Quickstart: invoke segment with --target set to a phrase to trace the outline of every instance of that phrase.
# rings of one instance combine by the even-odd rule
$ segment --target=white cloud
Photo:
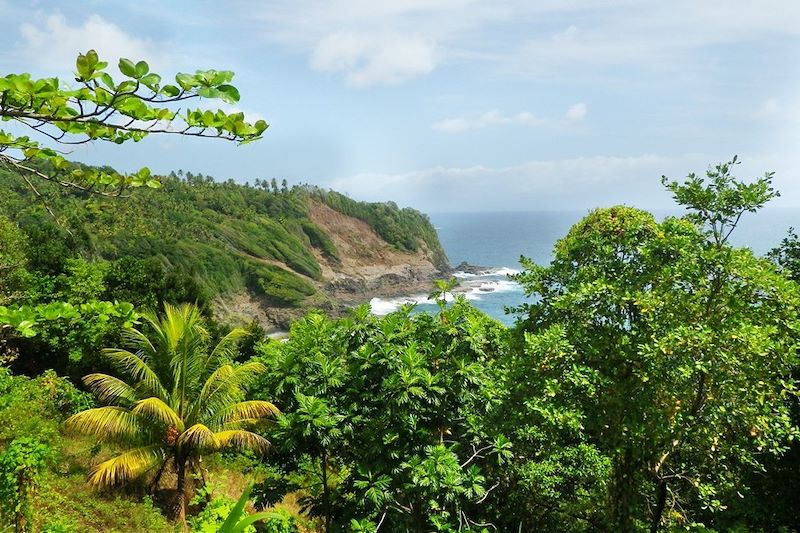
[[[436,2],[421,0],[401,0],[390,2],[378,2],[363,0],[312,0],[305,2],[290,0],[279,0],[264,8],[247,2],[252,11],[252,18],[263,23],[265,39],[308,53],[310,67],[316,71],[341,73],[351,86],[363,87],[372,85],[400,83],[432,72],[454,51],[449,48],[459,35],[463,35],[489,21],[496,20],[507,8],[476,0],[443,0]]]
[[[363,200],[384,201],[388,199],[429,212],[584,210],[605,206],[624,204],[649,209],[674,208],[674,202],[659,180],[662,175],[679,180],[691,172],[702,174],[711,164],[729,159],[732,155],[686,154],[673,156],[646,154],[637,156],[623,157],[603,155],[562,159],[529,161],[521,164],[501,167],[479,165],[467,167],[450,167],[440,166],[396,174],[365,173],[333,180],[329,186]],[[776,171],[775,187],[785,194],[774,205],[800,205],[796,176],[800,168],[798,156],[777,152],[770,155],[742,155],[743,164],[737,167],[735,174],[745,180],[762,175],[766,171]]]
[[[702,65],[702,55],[692,53],[704,47],[746,42],[756,39],[800,35],[800,2],[785,0],[739,3],[733,9],[728,0],[676,0],[672,2],[609,0],[536,1],[522,0],[400,0],[382,3],[369,0],[275,0],[265,7],[245,1],[249,18],[259,21],[265,38],[307,53],[314,69],[342,73],[350,84],[362,86],[381,83],[397,83],[431,72],[443,64],[475,59],[500,65],[518,74],[536,77],[581,77],[613,67],[628,66],[662,70],[677,65]]]
[[[125,57],[135,61],[145,59],[155,68],[163,67],[166,62],[164,46],[149,39],[136,37],[96,14],[89,15],[81,24],[71,25],[61,13],[46,15],[39,13],[37,17],[42,22],[35,24],[27,21],[20,26],[21,41],[18,46],[20,53],[25,55],[27,63],[49,71],[72,72],[77,55],[93,48],[97,51],[101,59],[108,61],[111,66],[115,66],[119,58]]]
[[[587,2],[567,3],[570,16],[557,19],[554,9],[544,15],[550,19],[567,21],[561,30],[542,31],[532,36],[503,58],[509,67],[522,72],[531,72],[538,76],[556,77],[564,74],[577,77],[617,67],[634,67],[653,70],[680,68],[684,77],[691,72],[691,67],[709,66],[702,56],[697,54],[698,50],[738,43],[750,43],[760,40],[800,36],[800,3],[789,0],[765,0],[761,2],[737,3],[734,9],[727,0],[654,2],[620,1],[605,2],[598,5]],[[796,56],[786,56],[786,61],[796,67],[800,64]],[[592,17],[584,17],[592,7]]]
[[[776,98],[768,98],[764,103],[761,110],[762,114],[769,116],[777,114],[780,110],[780,107],[778,103]]]
[[[465,131],[473,127],[472,123],[467,119],[459,117],[460,118],[449,118],[438,121],[432,124],[431,129],[442,132],[453,133]]]
[[[577,103],[570,106],[566,112],[564,117],[566,121],[571,122],[577,122],[581,121],[586,117],[587,113],[587,106],[583,103]]]
[[[800,121],[800,102],[793,100],[779,99],[774,97],[770,97],[763,101],[752,114],[752,117],[759,120],[781,123],[786,126],[791,127],[795,127]],[[792,136],[796,138],[798,133],[796,128],[792,131],[783,133]]]
[[[401,174],[362,174],[335,180],[330,184],[334,189],[350,193],[361,199],[378,201],[390,198],[401,205],[411,205],[429,212],[452,211],[524,211],[548,209],[589,209],[594,207],[624,203],[649,207],[670,206],[670,196],[662,188],[659,179],[663,173],[678,178],[693,170],[703,171],[709,160],[706,156],[691,155],[675,157],[655,155],[643,155],[630,157],[597,156],[555,160],[541,160],[503,167],[474,166],[468,167],[434,167]],[[439,202],[440,198],[447,198],[446,205]]]
[[[395,84],[430,72],[436,67],[436,56],[434,43],[422,37],[396,36],[348,32],[337,32],[321,39],[314,48],[310,61],[311,67],[315,70],[325,72],[340,72],[345,74],[349,84],[356,86],[366,86],[376,84]]]
[[[544,126],[558,126],[564,123],[574,123],[579,122],[585,118],[587,111],[586,104],[578,103],[569,107],[565,113],[563,121],[539,117],[527,111],[520,112],[513,115],[507,115],[496,109],[484,113],[474,118],[462,117],[447,118],[433,123],[431,126],[433,130],[448,133],[458,133],[470,130],[500,125],[518,125],[539,127]]]

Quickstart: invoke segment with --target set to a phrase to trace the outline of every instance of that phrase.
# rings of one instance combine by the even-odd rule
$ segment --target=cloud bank
[[[73,65],[78,54],[95,48],[102,60],[107,60],[113,68],[119,58],[124,57],[136,61],[145,59],[156,68],[162,68],[167,62],[164,52],[164,43],[158,43],[148,38],[138,37],[127,32],[117,25],[96,14],[90,14],[80,23],[72,26],[60,12],[47,15],[40,13],[36,16],[43,21],[37,24],[27,22],[20,25],[19,32],[21,39],[18,45],[19,53],[24,55],[28,64],[51,71],[61,72]]]
[[[434,122],[431,126],[432,130],[447,133],[456,133],[493,126],[519,125],[526,126],[554,126],[572,124],[582,121],[588,113],[587,106],[583,103],[576,103],[569,107],[561,119],[552,119],[537,116],[530,112],[524,111],[512,115],[508,115],[496,109],[484,113],[476,117],[453,117]]]
[[[505,167],[473,166],[469,167],[435,167],[399,174],[361,174],[331,181],[330,186],[359,198],[372,201],[394,200],[400,205],[410,205],[428,212],[586,210],[598,207],[623,204],[649,209],[674,208],[674,202],[659,180],[663,175],[680,180],[691,172],[704,173],[710,164],[727,160],[730,156],[715,157],[705,154],[690,154],[675,156],[645,154],[631,157],[597,156],[533,161]],[[785,165],[785,158],[777,154],[770,157],[744,157],[744,163],[736,168],[736,175],[745,179],[779,168],[783,169],[776,177],[775,185],[780,190],[796,189],[795,178],[798,168]]]

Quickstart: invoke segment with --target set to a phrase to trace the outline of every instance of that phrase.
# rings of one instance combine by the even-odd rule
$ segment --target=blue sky
[[[0,0],[0,71],[62,76],[68,80],[77,53],[94,47],[104,59],[146,59],[163,75],[200,68],[234,69],[242,98],[237,109],[271,123],[263,141],[244,147],[200,139],[153,136],[134,146],[95,145],[75,150],[73,159],[131,170],[145,165],[160,173],[179,168],[239,181],[276,177],[334,188],[364,200],[394,200],[429,212],[576,209],[623,203],[654,209],[671,204],[658,179],[663,173],[676,178],[738,154],[745,162],[739,169],[744,178],[775,170],[781,205],[800,207],[800,2],[793,0],[736,1],[530,0],[398,0],[387,2],[361,0],[228,2],[16,2]]]

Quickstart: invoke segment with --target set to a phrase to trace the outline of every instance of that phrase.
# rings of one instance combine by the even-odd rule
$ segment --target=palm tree
[[[130,350],[115,348],[103,350],[103,355],[123,378],[97,373],[87,375],[83,381],[105,406],[86,410],[67,419],[67,427],[125,446],[125,451],[93,467],[87,476],[90,483],[101,488],[121,484],[156,471],[151,487],[156,488],[164,472],[170,465],[176,475],[175,518],[184,523],[187,497],[187,474],[198,468],[202,453],[214,453],[224,448],[235,447],[263,452],[270,443],[258,434],[247,430],[248,426],[278,412],[272,403],[258,400],[244,401],[244,392],[256,376],[266,369],[257,361],[234,366],[231,360],[237,339],[245,333],[238,328],[223,338],[214,348],[209,350],[209,335],[205,328],[198,308],[194,305],[173,306],[165,303],[163,316],[145,311],[142,316],[150,331],[150,336],[136,329],[127,330],[123,335]]]

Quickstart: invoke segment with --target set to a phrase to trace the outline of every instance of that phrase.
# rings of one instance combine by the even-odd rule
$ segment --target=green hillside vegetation
[[[421,239],[432,254],[433,263],[442,270],[446,270],[448,263],[447,258],[439,242],[438,237],[427,216],[411,208],[400,209],[394,202],[374,203],[358,202],[340,193],[333,191],[328,191],[315,187],[308,189],[312,197],[321,201],[332,208],[342,213],[367,222],[383,239],[404,251],[415,252],[419,249]]]
[[[312,199],[322,201],[343,213],[364,220],[391,245],[402,251],[415,252],[423,242],[438,267],[447,268],[447,261],[435,232],[426,216],[412,209],[400,209],[392,203],[373,204],[357,202],[339,194],[301,186],[289,187],[258,180],[255,186],[215,181],[210,177],[181,172],[163,178],[163,188],[138,191],[128,199],[114,199],[94,196],[49,184],[39,186],[49,208],[58,216],[58,225],[47,213],[45,207],[15,173],[7,169],[0,169],[0,188],[8,193],[0,197],[0,213],[17,224],[35,248],[29,256],[33,267],[57,275],[63,273],[64,257],[81,257],[93,262],[109,276],[120,270],[162,272],[195,285],[191,290],[203,302],[248,288],[279,306],[298,306],[317,292],[312,282],[321,280],[321,267],[312,250],[316,249],[334,263],[339,260],[339,253],[330,237],[308,217],[309,203]],[[123,299],[139,305],[155,303],[136,299],[129,290]]]
[[[294,321],[286,341],[270,340],[256,322],[243,329],[220,323],[208,301],[248,287],[277,304],[292,306],[313,300],[322,269],[315,251],[332,261],[343,260],[333,241],[308,215],[314,200],[367,223],[399,251],[425,250],[443,267],[446,260],[427,217],[391,204],[361,204],[337,193],[258,180],[253,187],[182,173],[157,180],[146,167],[130,175],[70,164],[53,148],[0,130],[0,509],[0,531],[58,533],[111,532],[282,533],[697,532],[798,532],[800,491],[800,240],[793,231],[766,259],[728,241],[743,215],[755,213],[776,196],[771,173],[746,183],[733,176],[737,158],[682,181],[661,181],[687,215],[661,219],[628,205],[594,209],[557,241],[549,266],[523,258],[516,279],[529,298],[515,310],[516,324],[508,328],[474,308],[462,295],[452,298],[453,280],[435,283],[436,313],[415,313],[412,305],[380,318],[362,305],[335,319],[315,310]],[[76,61],[76,91],[53,78],[35,80],[26,74],[0,77],[0,117],[21,123],[54,143],[96,140],[117,143],[140,140],[151,133],[196,135],[247,143],[259,139],[267,122],[247,123],[242,114],[169,107],[199,97],[237,103],[232,71],[198,71],[165,83],[144,61],[119,60],[122,81],[116,83],[93,50]],[[164,119],[181,125],[163,129]]]
[[[240,519],[249,533],[506,532],[800,531],[797,512],[800,427],[797,348],[800,343],[800,242],[792,232],[767,260],[727,242],[742,213],[756,211],[775,196],[770,175],[747,184],[734,178],[732,162],[681,182],[663,182],[689,214],[660,220],[637,208],[618,206],[592,210],[556,243],[550,266],[525,260],[517,280],[531,298],[515,312],[518,323],[509,328],[478,311],[464,297],[448,298],[451,282],[436,283],[437,313],[414,313],[411,305],[379,318],[364,305],[337,319],[315,311],[295,321],[286,342],[269,340],[257,326],[232,330],[192,303],[207,291],[208,275],[196,270],[163,280],[172,251],[158,247],[161,255],[80,257],[71,249],[110,250],[122,227],[155,245],[159,233],[130,206],[174,206],[193,228],[213,228],[201,219],[231,220],[232,214],[251,209],[244,222],[266,218],[302,243],[304,195],[323,196],[317,191],[268,189],[211,183],[206,178],[168,179],[164,189],[113,201],[125,222],[114,223],[106,203],[65,193],[57,199],[66,220],[86,221],[71,238],[17,195],[3,205],[21,207],[16,223],[0,217],[0,356],[0,526],[17,532],[152,531],[218,532]],[[244,260],[256,262],[271,240],[253,238],[245,251],[234,230],[207,247],[215,254],[223,241],[234,258],[230,271],[248,281]],[[265,290],[278,300],[308,290],[272,263],[259,263]],[[176,246],[193,244],[173,217],[156,213]],[[20,303],[44,306],[23,324],[14,321]],[[177,192],[203,208],[185,209],[171,197]],[[103,301],[124,296],[138,302],[136,307]],[[249,194],[275,202],[248,208]]]

